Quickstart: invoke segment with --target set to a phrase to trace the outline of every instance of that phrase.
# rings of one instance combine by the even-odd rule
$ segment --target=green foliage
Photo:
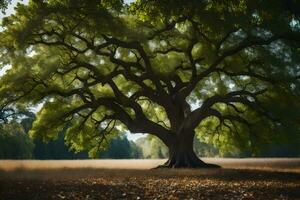
[[[214,138],[214,141],[210,141],[210,133],[208,130],[202,131],[208,135],[198,134],[198,138],[194,138],[194,149],[196,154],[200,157],[247,157],[251,156],[262,157],[298,157],[300,152],[299,145],[299,141],[295,140],[296,136],[292,134],[287,134],[278,128],[272,138],[266,138],[258,140],[257,137],[243,139],[239,138],[228,141],[221,140],[220,138],[225,136],[230,139],[232,136],[228,137],[222,132],[218,139]],[[39,137],[33,139],[28,137],[28,132],[31,127],[35,117],[33,113],[26,112],[20,124],[15,121],[11,121],[7,124],[1,124],[0,135],[0,158],[5,159],[88,159],[88,153],[84,151],[79,153],[72,151],[66,144],[64,131],[60,132],[55,140],[45,142]],[[93,156],[99,158],[127,159],[131,158],[150,159],[166,158],[168,155],[168,149],[162,142],[155,137],[148,136],[139,139],[135,142],[129,141],[125,136],[117,136],[110,141],[107,149]],[[266,135],[265,125],[266,121],[262,121],[260,126],[256,125],[256,130],[261,137]],[[242,142],[252,141],[248,144]],[[248,133],[242,130],[241,133]],[[241,141],[237,144],[233,142]],[[296,130],[290,130],[291,133]],[[207,123],[204,127],[208,127]],[[213,121],[209,120],[206,123]],[[252,136],[247,134],[247,137]]]
[[[148,137],[143,137],[137,140],[136,143],[139,148],[140,148],[142,153],[141,158],[150,159],[166,158],[168,155],[168,150],[166,146],[158,139],[156,137],[146,136]]]
[[[43,140],[40,136],[37,136],[33,139],[29,137],[28,132],[31,128],[33,122],[35,118],[34,114],[30,112],[22,112],[22,116],[19,110],[14,112],[19,113],[20,119],[15,116],[15,120],[9,120],[7,124],[0,124],[0,159],[42,159],[40,160],[48,159],[88,159],[88,152],[84,151],[79,153],[74,152],[66,143],[65,138],[65,129],[57,134],[57,138],[53,141],[47,141]],[[139,147],[133,142],[128,140],[125,136],[118,136],[110,141],[107,149],[99,154],[99,153],[93,157],[101,158],[126,159],[135,158],[141,158],[141,151]]]
[[[66,131],[65,138],[71,149],[77,152],[87,150],[92,158],[97,156],[99,151],[106,151],[111,140],[125,131],[149,133],[158,137],[166,142],[168,135],[180,135],[181,131],[191,132],[197,129],[197,136],[201,141],[214,145],[222,155],[250,152],[251,155],[261,155],[262,150],[278,141],[284,145],[290,141],[299,141],[300,97],[299,16],[291,6],[297,3],[289,1],[229,0],[213,1],[185,0],[139,0],[125,7],[122,0],[106,1],[62,0],[39,1],[31,0],[28,5],[18,5],[15,14],[4,19],[2,23],[3,30],[0,34],[0,69],[8,64],[12,66],[0,80],[0,105],[10,104],[17,107],[29,108],[40,104],[44,106],[37,115],[30,132],[31,137],[39,137],[45,140],[53,140],[59,137],[59,133]],[[157,151],[145,153],[144,157],[166,157],[166,152],[159,142],[150,138],[146,145]]]
[[[0,9],[3,14],[5,14],[5,11],[10,3],[11,3],[11,0],[0,0]]]
[[[33,157],[35,159],[43,160],[48,159],[56,159],[54,160],[61,159],[88,159],[88,155],[87,152],[75,153],[76,152],[70,150],[68,146],[65,144],[64,133],[60,133],[55,141],[51,141],[45,142],[39,138],[36,138],[32,141],[34,142]]]
[[[33,157],[32,152],[34,146],[32,140],[30,140],[28,136],[24,131],[22,126],[16,122],[14,121],[15,122],[11,122],[8,124],[0,124],[0,159],[30,159]]]
[[[125,137],[120,136],[111,140],[109,146],[107,150],[101,152],[100,154],[100,158],[104,158],[121,159],[136,158],[140,158],[140,153],[141,153],[137,147],[133,142],[127,141],[129,140]]]
[[[197,138],[195,136],[194,141],[194,150],[197,156],[198,155],[200,157],[220,157],[223,155],[220,155],[219,150],[211,144],[209,144],[202,142]]]

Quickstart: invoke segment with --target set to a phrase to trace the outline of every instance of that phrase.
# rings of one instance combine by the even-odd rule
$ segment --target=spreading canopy
[[[260,132],[274,132],[289,129],[289,133],[299,139],[300,101],[299,77],[300,73],[300,31],[299,16],[296,11],[298,4],[293,1],[265,1],[251,0],[198,1],[169,0],[153,1],[140,0],[128,6],[119,1],[49,0],[43,1],[31,0],[28,5],[18,5],[15,14],[4,19],[0,45],[2,67],[9,65],[13,67],[0,79],[0,100],[3,105],[42,106],[30,134],[48,139],[54,138],[63,128],[68,127],[66,138],[74,149],[88,148],[94,153],[101,149],[114,135],[127,130],[133,133],[148,133],[157,136],[167,145],[171,144],[174,140],[197,130],[201,133],[202,139],[223,137],[223,143],[233,143],[242,147],[266,136]]]

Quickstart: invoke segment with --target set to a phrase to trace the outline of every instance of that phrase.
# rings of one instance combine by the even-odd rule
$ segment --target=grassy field
[[[151,169],[165,160],[80,160],[70,161],[66,160],[60,161],[22,161],[0,160],[0,199],[6,200],[15,199],[26,199],[30,200],[39,199],[113,199],[228,199],[300,199],[300,159],[224,159],[206,158],[205,161],[221,165],[224,168],[207,170],[199,169]]]

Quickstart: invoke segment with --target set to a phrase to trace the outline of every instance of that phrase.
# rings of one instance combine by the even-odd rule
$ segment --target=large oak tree
[[[32,136],[41,136],[46,139],[54,139],[59,131],[68,126],[66,140],[75,150],[89,149],[92,154],[102,149],[114,135],[128,130],[132,133],[147,133],[158,137],[169,148],[169,158],[164,167],[216,167],[200,160],[195,154],[193,148],[193,140],[196,132],[206,131],[203,135],[217,137],[227,134],[227,139],[223,143],[233,140],[243,145],[249,145],[264,134],[260,127],[265,127],[273,133],[289,127],[290,132],[296,132],[295,139],[299,139],[299,82],[300,68],[299,61],[300,34],[299,15],[297,15],[297,1],[224,0],[220,1],[204,0],[159,0],[141,0],[126,6],[122,1],[92,0],[47,0],[43,1],[33,0],[27,5],[19,5],[15,14],[3,20],[3,30],[1,34],[1,58],[2,66],[11,65],[11,69],[1,78],[0,95],[2,104],[6,105],[31,107],[42,103],[42,109],[38,114],[31,130]]]

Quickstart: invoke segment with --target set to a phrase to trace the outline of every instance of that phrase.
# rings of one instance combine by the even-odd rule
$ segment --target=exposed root
[[[166,164],[160,165],[154,168],[155,169],[161,169],[176,168],[192,168],[197,169],[195,168],[200,169],[200,168],[205,169],[212,169],[221,168],[221,166],[215,164],[205,163],[204,164],[198,165],[186,165],[188,166],[173,164],[175,165],[168,165]]]
[[[221,166],[214,164],[206,163],[199,159],[196,155],[190,154],[191,155],[175,156],[171,157],[167,162],[154,168],[154,169],[171,168],[210,168],[210,169],[215,168],[221,168]]]

